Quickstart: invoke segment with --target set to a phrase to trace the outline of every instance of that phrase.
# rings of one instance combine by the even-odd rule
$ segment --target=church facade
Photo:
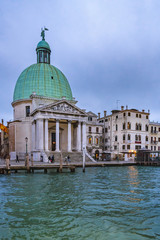
[[[50,58],[51,50],[49,44],[45,41],[44,30],[42,32],[42,41],[39,42],[36,49],[37,55],[37,63],[30,66],[23,71],[16,82],[12,105],[14,114],[13,121],[9,123],[9,149],[11,160],[15,160],[17,155],[20,159],[24,159],[26,152],[30,155],[33,154],[33,160],[39,161],[42,157],[43,161],[48,161],[48,156],[53,153],[64,152],[68,154],[73,152],[82,153],[83,148],[87,149],[93,158],[94,157],[99,158],[102,151],[101,143],[102,129],[102,125],[97,121],[97,117],[94,113],[83,110],[76,106],[77,101],[73,98],[71,89],[68,81],[64,74],[57,68],[50,64]]]

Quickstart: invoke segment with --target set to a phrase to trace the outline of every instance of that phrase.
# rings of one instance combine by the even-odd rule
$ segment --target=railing
[[[151,141],[151,144],[156,145],[158,142],[159,141]]]
[[[152,131],[151,129],[151,134],[158,134],[158,131]]]

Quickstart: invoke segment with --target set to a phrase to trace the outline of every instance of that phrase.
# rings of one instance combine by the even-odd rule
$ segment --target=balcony
[[[153,145],[157,145],[158,141],[151,141],[152,146]]]
[[[141,144],[141,141],[135,141],[135,144]]]
[[[158,131],[152,131],[152,129],[150,133],[153,134],[158,134]]]

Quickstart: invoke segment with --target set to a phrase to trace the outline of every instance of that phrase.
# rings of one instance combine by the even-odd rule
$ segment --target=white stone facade
[[[149,149],[149,113],[145,112],[144,110],[140,111],[139,111],[135,109],[130,109],[126,108],[125,110],[123,106],[122,105],[121,110],[113,110],[111,115],[106,115],[106,112],[104,112],[104,117],[100,118],[99,117],[99,122],[104,124],[103,125],[103,150],[111,153],[113,159],[116,159],[117,156],[126,160],[130,159],[134,159],[136,152],[137,149],[141,149],[145,148]]]
[[[150,134],[149,141],[149,147],[151,151],[160,151],[160,123],[156,122],[150,122],[149,125],[149,136]]]
[[[88,129],[88,115],[85,111],[80,109],[75,105],[76,101],[68,101],[65,99],[59,100],[47,99],[47,98],[38,96],[34,94],[30,99],[23,101],[13,102],[14,116],[14,121],[9,123],[9,128],[12,133],[10,136],[10,143],[13,142],[13,144],[10,144],[10,152],[11,160],[15,159],[17,154],[20,158],[24,158],[26,151],[29,155],[33,154],[33,160],[39,161],[42,155],[47,162],[47,159],[45,155],[49,152],[70,152],[75,151],[80,152],[89,145],[88,142],[88,137],[87,133]],[[98,136],[98,141],[95,148],[99,151],[100,143],[100,135],[102,131],[102,126],[100,129],[100,125],[97,121],[97,118],[95,114],[94,125],[99,125],[99,131],[96,136]],[[26,144],[25,138],[29,139]]]
[[[86,130],[86,134],[87,140],[86,138],[87,144],[87,149],[89,153],[93,158],[97,159],[97,160],[101,158],[102,150],[102,130],[103,124],[99,123],[97,120],[97,115],[91,112],[88,112],[87,114],[88,118],[87,119]]]

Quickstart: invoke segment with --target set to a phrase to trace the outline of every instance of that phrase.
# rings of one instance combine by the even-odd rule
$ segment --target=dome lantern
[[[45,63],[50,64],[50,54],[51,52],[49,44],[45,41],[45,31],[48,31],[48,29],[44,27],[44,30],[42,27],[41,32],[42,41],[39,42],[36,49],[37,55],[37,63]]]

